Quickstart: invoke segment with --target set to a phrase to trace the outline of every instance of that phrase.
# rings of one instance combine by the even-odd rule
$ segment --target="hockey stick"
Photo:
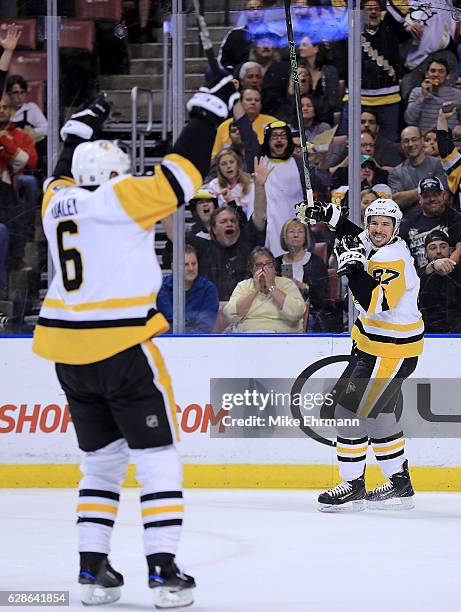
[[[284,0],[285,14],[287,30],[287,35],[289,47],[289,56],[291,71],[291,75],[293,80],[296,106],[297,117],[300,135],[300,143],[302,155],[303,169],[304,174],[303,195],[304,205],[310,206],[314,205],[311,179],[309,171],[304,122],[302,112],[300,87],[296,54],[290,9],[291,5],[291,0]],[[315,220],[310,220],[310,223],[315,223]]]
[[[214,53],[213,46],[206,22],[203,16],[200,12],[199,0],[193,0],[193,5],[201,40],[202,46],[206,55],[210,69],[214,77],[218,77],[222,76],[222,71],[217,61]]]

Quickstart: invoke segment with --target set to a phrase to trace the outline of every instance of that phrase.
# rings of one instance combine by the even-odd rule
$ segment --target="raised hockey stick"
[[[289,47],[289,55],[292,79],[293,78],[295,97],[297,117],[300,135],[300,141],[302,156],[304,179],[304,184],[302,184],[304,205],[310,206],[314,205],[312,186],[308,163],[307,148],[303,115],[302,116],[301,98],[296,51],[293,32],[290,9],[291,5],[291,0],[284,0],[285,14],[287,30],[287,35]],[[310,223],[316,223],[312,219]]]
[[[199,0],[192,0],[195,14],[202,44],[206,57],[207,57],[209,66],[214,77],[219,77],[223,75],[223,73],[215,57],[213,46],[206,22],[203,16],[200,12]]]

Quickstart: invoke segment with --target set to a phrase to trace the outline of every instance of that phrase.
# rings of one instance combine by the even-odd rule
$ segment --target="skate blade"
[[[153,600],[155,608],[160,609],[171,609],[185,607],[192,605],[194,602],[193,588],[179,588],[175,589],[174,587],[155,587],[153,590]]]
[[[91,606],[92,605],[102,605],[112,603],[119,600],[121,595],[121,591],[120,587],[103,587],[95,585],[81,585],[82,589],[81,594],[81,602],[85,605]]]
[[[412,510],[415,506],[415,502],[413,497],[403,497],[401,498],[391,498],[387,500],[381,501],[371,501],[367,500],[366,505],[367,509],[374,510],[399,511],[406,510]]]
[[[366,508],[364,500],[355,500],[357,501],[348,502],[344,504],[339,505],[327,504],[319,504],[318,509],[320,512],[329,513],[350,513],[364,511]]]

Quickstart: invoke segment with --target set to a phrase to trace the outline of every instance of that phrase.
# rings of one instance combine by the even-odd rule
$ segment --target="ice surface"
[[[284,490],[186,490],[186,517],[180,557],[186,568],[197,579],[196,603],[190,612],[326,612],[337,610],[344,612],[461,612],[460,575],[461,546],[460,493],[417,493],[415,510],[403,512],[369,511],[352,514],[323,514],[316,510],[316,492]],[[32,608],[36,610],[82,610],[76,580],[77,568],[75,514],[76,490],[48,490],[0,489],[0,590],[70,590],[70,608]],[[121,601],[103,608],[114,611],[152,610],[141,541],[142,531],[138,507],[138,490],[123,490],[118,523],[114,531],[112,559],[114,567],[125,575]]]

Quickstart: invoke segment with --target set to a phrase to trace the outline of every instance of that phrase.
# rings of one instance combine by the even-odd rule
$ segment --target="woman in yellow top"
[[[249,267],[252,274],[252,278],[242,281],[237,285],[224,309],[224,314],[236,327],[235,331],[243,333],[298,333],[302,331],[305,303],[295,283],[290,279],[276,276],[275,269],[275,259],[272,253],[264,247],[256,247],[251,253],[249,259]]]
[[[253,129],[256,133],[260,144],[262,144],[264,139],[264,129],[267,124],[278,120],[270,115],[261,114],[261,95],[258,89],[248,87],[243,90],[241,94],[241,102],[245,112],[251,120]],[[231,141],[229,133],[229,127],[234,118],[229,118],[220,124],[218,128],[212,152],[212,160],[224,145],[230,145]]]

